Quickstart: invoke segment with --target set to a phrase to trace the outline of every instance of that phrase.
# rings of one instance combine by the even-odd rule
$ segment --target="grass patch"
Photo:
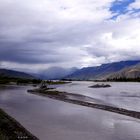
[[[41,83],[41,80],[39,79],[30,79],[18,78],[10,77],[0,76],[0,84],[4,85],[12,83],[14,83],[18,85],[25,84],[37,84]]]
[[[50,81],[52,80],[48,81],[50,80],[44,82],[48,83],[47,84],[52,85],[63,84],[67,84],[72,82],[64,81]]]

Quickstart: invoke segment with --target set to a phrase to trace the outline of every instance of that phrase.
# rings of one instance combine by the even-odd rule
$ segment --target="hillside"
[[[136,79],[140,78],[140,64],[137,64],[137,65],[129,67],[130,68],[125,68],[118,72],[116,72],[112,74],[107,77],[108,80],[112,80],[115,79],[113,80],[122,79]]]
[[[36,78],[31,75],[23,72],[21,72],[12,70],[4,69],[0,69],[0,77],[5,77],[12,78],[16,78],[29,79],[34,79]]]
[[[135,60],[137,61],[123,61],[111,63],[103,64],[101,66],[93,67],[89,67],[83,68],[66,77],[65,79],[76,80],[88,80],[103,79],[108,75],[112,73],[117,72],[125,68],[127,68],[131,66],[133,66],[139,63],[140,63],[140,60]]]
[[[66,76],[71,74],[78,70],[77,68],[73,67],[74,68],[69,68],[55,67],[51,67],[47,69],[42,71],[38,74],[36,74],[37,77],[42,79],[49,80],[58,80],[63,78],[66,77]]]

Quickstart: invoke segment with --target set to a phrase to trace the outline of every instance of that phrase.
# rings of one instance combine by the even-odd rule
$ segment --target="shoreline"
[[[71,99],[68,98],[67,95],[70,96],[68,95],[75,96],[80,96],[80,95],[74,94],[73,93],[61,92],[52,90],[48,90],[44,91],[42,90],[36,89],[34,90],[28,90],[28,92],[34,94],[47,97],[57,100],[66,102],[74,104],[88,107],[93,108],[94,108],[107,111],[123,115],[131,117],[138,119],[140,119],[140,112],[135,111],[122,108],[111,106],[100,104],[88,102],[83,101],[79,100]],[[81,96],[85,96],[83,95],[81,95]]]
[[[6,140],[10,139],[12,140],[21,139],[25,140],[23,139],[30,140],[40,140],[37,137],[33,135],[27,130],[18,122],[12,117],[8,115],[5,111],[2,111],[4,110],[0,108],[0,139],[4,139]]]

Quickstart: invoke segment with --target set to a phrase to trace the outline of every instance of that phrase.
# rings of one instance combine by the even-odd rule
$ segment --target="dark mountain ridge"
[[[28,79],[35,79],[35,77],[31,75],[24,72],[15,71],[15,70],[4,69],[0,69],[0,77],[6,77],[11,78],[15,78]]]

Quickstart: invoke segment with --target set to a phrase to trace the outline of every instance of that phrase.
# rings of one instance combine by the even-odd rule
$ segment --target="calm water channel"
[[[8,114],[12,116],[18,121],[27,129],[41,140],[140,140],[140,120],[125,116],[100,110],[67,103],[60,101],[27,93],[27,89],[31,89],[33,87],[27,87],[23,86],[19,87],[15,86],[12,86],[8,88],[0,88],[0,108],[4,109]],[[73,93],[82,94],[94,98],[98,103],[98,101],[108,104],[106,103],[112,104],[116,106],[122,106],[131,109],[140,111],[140,99],[139,94],[140,88],[139,83],[111,83],[112,87],[107,89],[91,89],[87,86],[94,84],[91,82],[74,82],[70,84],[62,85],[57,87],[58,90],[65,91]]]

